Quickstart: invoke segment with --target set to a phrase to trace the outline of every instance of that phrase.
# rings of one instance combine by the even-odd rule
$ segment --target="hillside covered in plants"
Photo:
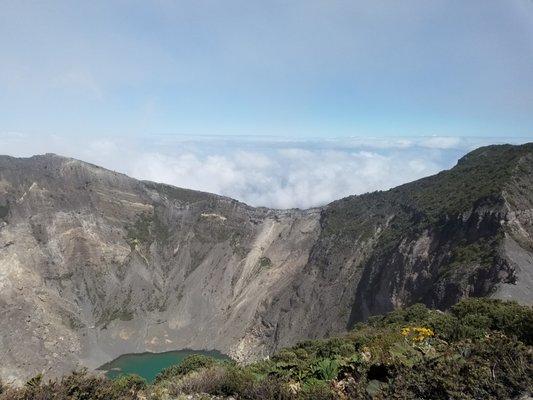
[[[149,385],[137,376],[122,376],[112,381],[102,377],[79,371],[61,379],[45,382],[41,376],[34,377],[22,388],[0,387],[0,400],[158,400],[227,398],[256,400],[356,399],[518,399],[533,392],[533,309],[513,302],[483,299],[462,300],[448,312],[432,310],[420,304],[369,319],[368,323],[359,323],[347,335],[321,340],[310,340],[282,350],[269,359],[246,365],[194,355],[160,373],[153,384]]]

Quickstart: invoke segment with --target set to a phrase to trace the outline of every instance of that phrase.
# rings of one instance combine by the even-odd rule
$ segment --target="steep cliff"
[[[277,348],[305,338],[321,337],[346,330],[357,321],[399,306],[420,302],[443,309],[468,296],[494,296],[532,303],[533,259],[533,144],[518,146],[491,146],[469,153],[451,170],[388,191],[348,197],[315,210],[274,210],[252,207],[225,197],[140,181],[76,160],[50,155],[20,159],[0,156],[0,358],[0,375],[5,381],[23,379],[40,371],[55,376],[79,366],[95,367],[123,353],[187,348],[218,349],[244,361],[270,354]]]

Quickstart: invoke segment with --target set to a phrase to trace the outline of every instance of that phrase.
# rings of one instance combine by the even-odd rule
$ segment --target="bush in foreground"
[[[178,378],[185,375],[198,370],[201,369],[210,367],[216,364],[217,360],[207,356],[199,354],[193,354],[184,358],[180,364],[174,365],[164,369],[157,375],[155,379],[155,383],[174,378]]]
[[[463,300],[448,312],[441,312],[417,305],[382,316],[372,318],[366,323],[358,324],[354,330],[344,336],[323,340],[306,341],[282,350],[270,359],[244,366],[233,363],[222,363],[204,356],[190,356],[180,365],[163,371],[153,385],[147,385],[138,377],[123,377],[113,381],[81,373],[73,374],[58,381],[43,383],[42,377],[33,378],[23,389],[5,388],[0,400],[72,400],[116,400],[145,399],[150,400],[177,399],[191,394],[209,396],[232,396],[238,399],[258,400],[409,399],[517,399],[533,391],[533,354],[532,341],[533,309],[510,302],[482,299]]]
[[[134,400],[138,399],[139,395],[146,386],[146,381],[138,376],[134,375],[121,376],[115,380],[109,380],[105,378],[89,374],[84,371],[80,371],[64,377],[60,380],[55,381],[43,382],[42,376],[38,375],[28,381],[24,387],[20,388],[9,388],[0,394],[0,399],[5,400]]]

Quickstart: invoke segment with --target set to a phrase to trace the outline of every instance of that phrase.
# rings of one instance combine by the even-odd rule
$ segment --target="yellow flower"
[[[430,337],[434,336],[434,332],[430,328],[422,327],[404,327],[401,331],[402,335],[411,340],[417,342],[421,342],[425,340]]]

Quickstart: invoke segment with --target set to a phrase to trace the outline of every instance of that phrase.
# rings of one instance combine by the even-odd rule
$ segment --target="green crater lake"
[[[108,378],[113,379],[121,375],[128,374],[136,374],[142,377],[151,383],[160,371],[172,365],[180,364],[183,359],[189,355],[195,354],[199,354],[222,360],[229,360],[229,357],[217,351],[205,351],[183,350],[172,351],[161,353],[144,353],[126,354],[119,357],[114,360],[99,367],[98,370],[104,370]]]

